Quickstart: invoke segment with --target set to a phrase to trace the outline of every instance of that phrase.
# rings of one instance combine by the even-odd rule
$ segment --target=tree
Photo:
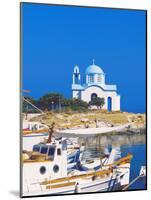
[[[89,104],[86,102],[79,99],[73,99],[63,98],[65,97],[61,94],[57,93],[48,93],[44,95],[38,100],[33,99],[29,97],[28,96],[28,100],[35,105],[40,109],[44,111],[54,110],[58,111],[57,110],[61,111],[69,109],[76,111],[84,111],[88,109]],[[24,111],[26,109],[25,105],[24,107]],[[29,108],[28,106],[28,110],[29,112]]]
[[[62,105],[63,107],[67,107],[71,106],[71,99],[66,99],[65,97],[62,101]]]
[[[77,111],[83,110],[81,111],[88,109],[88,105],[89,106],[87,102],[83,101],[84,100],[76,99],[75,98],[70,100],[71,102],[70,106],[72,110],[79,110]]]
[[[104,98],[97,97],[93,99],[89,102],[89,106],[97,106],[97,108],[102,108],[102,107],[105,103],[105,102]]]
[[[48,93],[46,94],[40,98],[39,103],[39,104],[41,108],[41,109],[46,110],[44,109],[50,110],[59,108],[63,102],[64,98],[62,94],[56,93]]]

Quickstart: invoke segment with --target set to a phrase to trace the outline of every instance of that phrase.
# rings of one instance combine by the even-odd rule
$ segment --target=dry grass
[[[88,119],[88,123],[93,126],[95,124],[95,120],[101,121],[112,124],[117,125],[119,125],[131,122],[135,122],[136,125],[144,125],[145,123],[145,114],[137,114],[122,112],[115,112],[97,111],[91,111],[87,112],[79,113],[74,112],[62,113],[54,113],[50,112],[46,113],[42,116],[36,117],[31,120],[34,121],[39,121],[48,125],[51,125],[52,122],[55,122],[57,127],[60,128],[69,128],[73,127],[84,126],[84,122],[80,119]]]

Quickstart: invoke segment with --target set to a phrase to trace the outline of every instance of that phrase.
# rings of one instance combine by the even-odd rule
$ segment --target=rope
[[[140,178],[143,176],[138,175],[140,176],[138,176],[129,183],[130,184],[126,186],[121,190],[126,190],[134,183]]]
[[[24,97],[23,96],[23,100],[27,102],[27,103],[31,105],[36,109],[43,114],[44,112],[33,104]]]

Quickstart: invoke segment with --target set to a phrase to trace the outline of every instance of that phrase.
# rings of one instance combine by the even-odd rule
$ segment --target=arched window
[[[75,84],[79,84],[79,80],[78,76],[79,76],[76,72],[75,77]]]
[[[89,83],[93,83],[94,81],[94,76],[93,75],[89,75]]]
[[[101,80],[101,75],[99,73],[98,78],[99,79],[97,79],[100,84]]]
[[[74,68],[74,73],[81,73],[79,71],[79,67],[76,65]]]
[[[96,93],[92,93],[91,96],[91,101],[95,99],[96,97],[97,99],[97,94]]]
[[[112,98],[110,97],[109,96],[107,100],[108,106],[108,111],[112,111]]]

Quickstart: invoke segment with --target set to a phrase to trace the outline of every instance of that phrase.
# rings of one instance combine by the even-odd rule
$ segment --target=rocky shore
[[[72,112],[64,112],[60,113],[48,112],[41,115],[35,116],[31,118],[29,113],[29,117],[30,121],[38,121],[45,124],[49,125],[53,122],[55,122],[57,128],[60,129],[68,129],[75,128],[73,129],[84,128],[107,127],[112,127],[129,123],[131,123],[131,125],[125,130],[124,131],[131,133],[138,133],[144,132],[144,131],[146,127],[146,115],[144,114],[139,114],[124,112],[115,112],[95,111],[91,111],[87,112],[80,113]]]

